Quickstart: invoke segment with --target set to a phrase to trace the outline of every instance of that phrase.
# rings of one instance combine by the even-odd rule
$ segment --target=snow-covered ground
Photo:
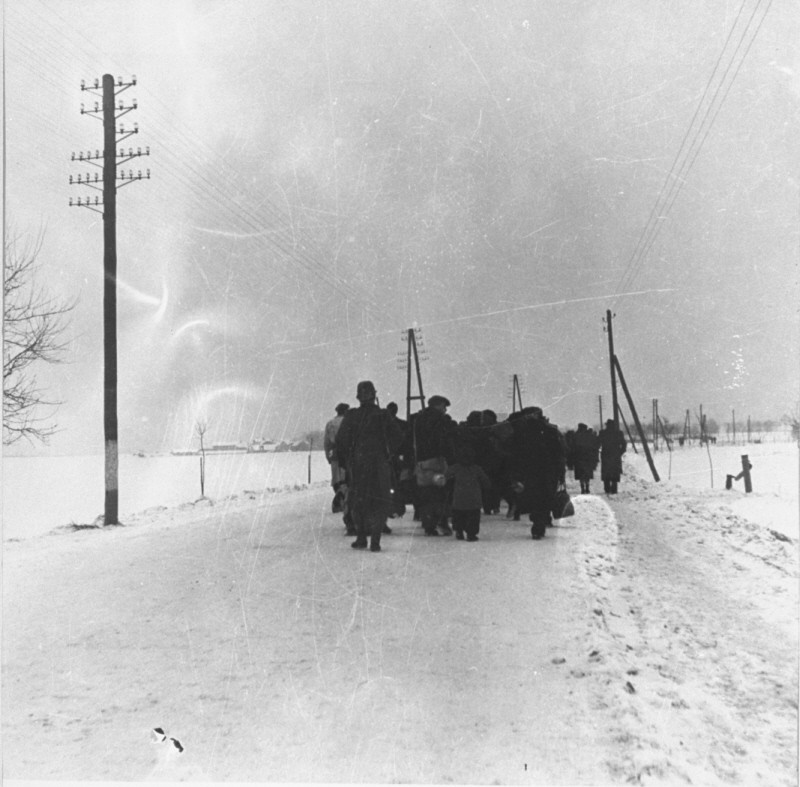
[[[795,442],[766,442],[735,446],[723,445],[676,447],[673,452],[661,451],[651,454],[662,484],[669,489],[673,485],[703,492],[705,506],[727,509],[739,516],[797,539],[800,535],[800,450]],[[652,474],[640,447],[637,454],[630,448],[626,454],[626,462],[637,474],[652,480]],[[752,493],[746,493],[743,479],[733,482],[730,491],[725,488],[727,475],[737,476],[742,470],[742,456],[747,456],[751,466]]]
[[[48,532],[55,526],[92,523],[104,510],[104,457],[99,455],[52,457],[5,457],[2,464],[3,510],[3,538],[23,538]],[[323,452],[315,450],[309,454],[298,452],[239,454],[207,454],[205,495],[215,501],[255,489],[260,495],[264,490],[307,485],[311,458],[311,484],[330,481],[330,471]],[[122,522],[139,512],[158,506],[172,507],[194,501],[201,496],[199,456],[141,456],[124,454],[119,457],[119,515]]]
[[[632,458],[616,496],[576,496],[576,515],[552,528],[542,542],[531,541],[526,525],[498,516],[484,517],[479,543],[424,538],[409,516],[396,520],[380,555],[353,552],[330,505],[330,491],[322,480],[307,488],[268,490],[130,515],[123,527],[69,530],[4,543],[2,660],[4,780],[123,780],[208,778],[216,781],[483,784],[798,784],[798,539],[736,512],[728,503],[742,492],[676,480],[653,483]],[[181,740],[185,753],[149,740],[154,726]],[[750,450],[757,496],[766,458]]]
[[[652,455],[663,484],[710,491],[709,502],[716,500],[738,514],[798,538],[798,491],[800,484],[797,443],[771,442],[744,446],[710,446],[710,452],[698,446],[678,448],[670,454],[663,450]],[[89,524],[104,511],[104,459],[102,455],[61,457],[5,457],[2,466],[3,507],[3,538],[27,538],[70,523]],[[120,455],[120,519],[124,522],[134,514],[157,506],[174,507],[200,498],[199,458],[195,456],[148,456]],[[289,452],[274,454],[220,454],[207,456],[205,495],[218,501],[248,491],[276,490],[309,484],[309,453]],[[746,496],[743,481],[735,482],[732,490],[725,492],[725,475],[739,473],[743,452],[751,458],[754,492]],[[324,485],[329,479],[329,470],[323,452],[315,451],[310,454],[311,483]],[[646,477],[652,477],[643,454],[629,450],[626,456],[632,470]]]

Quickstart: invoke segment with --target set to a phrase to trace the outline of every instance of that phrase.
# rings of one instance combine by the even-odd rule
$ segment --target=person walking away
[[[429,398],[427,407],[411,416],[409,427],[409,438],[412,448],[412,466],[421,461],[436,459],[441,460],[441,473],[445,471],[447,463],[453,461],[455,423],[447,413],[450,402],[443,396],[435,395]],[[423,486],[417,485],[415,491],[415,507],[418,512],[426,536],[452,535],[452,531],[446,521],[448,491],[445,487],[434,484]]]
[[[346,490],[344,486],[345,474],[344,468],[340,466],[336,457],[335,444],[336,436],[340,427],[345,414],[350,406],[345,403],[338,403],[335,409],[336,416],[326,423],[324,431],[324,451],[331,470],[331,483],[334,493],[332,504],[332,513],[339,513],[343,512],[345,494]]]
[[[481,510],[483,498],[483,490],[491,486],[491,482],[487,474],[476,462],[476,455],[473,447],[465,444],[457,455],[455,464],[448,467],[445,473],[446,479],[453,480],[452,515],[452,525],[458,540],[466,540],[470,542],[477,541],[480,528]]]
[[[595,432],[584,423],[579,423],[577,429],[572,435],[571,444],[572,463],[575,477],[580,483],[582,495],[590,493],[590,484],[599,460],[599,441]]]
[[[626,450],[627,444],[621,430],[616,427],[613,419],[608,419],[605,428],[601,430],[599,435],[601,475],[604,486],[604,491],[608,494],[616,494],[622,471],[622,456]]]
[[[391,461],[392,473],[392,495],[393,507],[390,517],[401,517],[405,514],[406,502],[410,502],[413,491],[411,487],[411,473],[405,467],[402,444],[393,456]],[[406,433],[406,422],[398,417],[398,406],[396,402],[391,402],[385,407],[388,413],[403,435]]]
[[[357,386],[358,408],[348,410],[339,429],[336,440],[336,450],[338,461],[345,467],[348,489],[348,504],[356,532],[356,540],[350,545],[356,549],[366,549],[368,534],[370,538],[369,548],[374,552],[381,551],[381,535],[386,527],[386,521],[391,510],[391,458],[401,444],[404,436],[387,411],[378,407],[375,386],[371,381],[361,381]]]
[[[498,420],[495,412],[488,409],[481,412],[481,424],[484,437],[476,460],[486,473],[491,482],[490,487],[483,489],[483,513],[488,514],[496,514],[500,513],[501,495],[503,480],[503,458],[500,446],[500,439],[496,431]]]
[[[541,407],[526,407],[509,419],[513,429],[510,441],[510,473],[509,484],[516,493],[517,510],[521,514],[527,513],[531,522],[531,535],[534,540],[544,538],[547,527],[552,524],[552,506],[559,483],[563,481],[565,473],[565,453],[563,439],[558,429],[545,421]]]

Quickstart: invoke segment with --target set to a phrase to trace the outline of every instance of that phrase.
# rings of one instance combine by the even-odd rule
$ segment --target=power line
[[[763,0],[757,1],[734,50],[704,112],[699,124],[695,127],[696,122],[729,46],[746,4],[744,0],[730,29],[687,130],[635,247],[616,288],[615,296],[623,289],[629,289],[639,272],[646,256],[656,239],[666,218],[685,184],[685,177],[691,169],[732,86],[772,4],[770,0],[737,66],[732,78],[728,82],[721,100],[717,100]],[[685,158],[680,159],[686,150]]]
[[[348,299],[360,304],[375,315],[381,314],[380,306],[370,297],[358,289],[354,284],[343,279],[334,273],[311,253],[315,248],[314,242],[297,231],[293,222],[289,219],[290,230],[286,228],[287,218],[277,207],[265,199],[264,214],[277,222],[279,226],[268,226],[236,197],[191,165],[191,158],[197,159],[196,154],[190,148],[185,151],[182,159],[168,151],[179,163],[174,171],[177,180],[182,178],[177,174],[181,166],[208,188],[203,194],[206,200],[210,199],[235,222],[258,235],[262,244],[278,250],[280,258],[296,265],[312,276],[319,279]],[[55,57],[71,67],[75,64],[63,53],[68,47],[84,54],[93,62],[95,58],[84,48],[78,46],[48,19],[39,15],[43,23],[55,30],[55,36],[67,45],[48,47],[49,51],[56,53]],[[151,126],[156,133],[160,128],[186,140],[191,140],[183,131],[163,122],[157,116]],[[215,173],[229,183],[234,176],[219,170]],[[54,10],[48,9],[69,28],[74,30],[66,19]],[[183,184],[198,193],[196,187],[184,176]],[[193,145],[209,150],[203,141],[196,140]],[[150,94],[156,103],[164,106],[158,97]],[[88,41],[81,31],[73,31],[80,37]],[[37,36],[41,40],[42,28],[36,30]],[[265,234],[265,229],[272,234]]]

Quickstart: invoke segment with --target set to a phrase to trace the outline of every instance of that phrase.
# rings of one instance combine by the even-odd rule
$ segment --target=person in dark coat
[[[404,472],[405,466],[402,444],[392,457],[391,465],[392,469],[392,497],[393,505],[391,517],[401,517],[405,514],[406,503],[414,492],[410,487],[410,473]],[[388,413],[403,435],[406,435],[406,422],[398,417],[398,406],[396,402],[391,402],[385,407]]]
[[[324,431],[324,450],[331,469],[331,485],[334,491],[332,506],[333,513],[343,512],[346,489],[344,483],[345,479],[345,469],[340,467],[335,452],[335,442],[337,433],[345,414],[349,408],[348,403],[338,403],[335,409],[336,416],[326,423]]]
[[[608,419],[605,429],[601,430],[599,435],[600,451],[601,476],[604,486],[604,491],[608,494],[617,494],[617,486],[622,474],[622,456],[626,450],[627,444],[621,430],[616,427],[613,419]]]
[[[367,545],[367,535],[370,534],[370,551],[377,552],[381,550],[380,542],[392,507],[391,490],[391,458],[401,445],[403,437],[402,432],[387,411],[380,409],[376,401],[376,392],[372,381],[362,381],[357,385],[357,396],[360,406],[347,412],[337,434],[336,447],[338,461],[346,468],[348,491],[348,506],[356,531],[356,539],[351,546],[356,549],[365,549]]]
[[[477,541],[480,528],[482,497],[482,489],[490,485],[490,480],[482,468],[476,463],[475,451],[470,445],[464,445],[457,454],[456,463],[448,467],[444,477],[454,482],[452,496],[452,525],[458,540],[463,540],[466,534],[466,540],[470,542]]]
[[[411,447],[413,463],[438,458],[443,459],[442,474],[448,462],[452,462],[454,452],[455,424],[447,412],[450,402],[443,396],[435,395],[430,398],[425,409],[411,415],[407,440]],[[429,486],[415,486],[415,508],[419,515],[426,536],[451,535],[452,531],[447,523],[447,488],[433,484]]]
[[[588,494],[590,490],[590,483],[599,460],[599,440],[595,432],[583,423],[579,423],[576,431],[572,434],[571,445],[571,463],[574,470],[574,478],[580,482],[581,494]]]
[[[528,515],[531,522],[531,535],[534,540],[543,539],[547,527],[552,524],[552,507],[556,491],[565,476],[565,444],[559,430],[544,419],[541,407],[526,407],[509,419],[513,431],[510,437],[510,485],[516,493],[517,512]]]
[[[493,411],[488,409],[481,412],[481,424],[483,428],[484,438],[477,460],[480,465],[490,479],[490,486],[483,489],[483,513],[488,514],[499,514],[504,480],[503,475],[503,457],[500,438],[495,427],[498,423],[497,414]]]

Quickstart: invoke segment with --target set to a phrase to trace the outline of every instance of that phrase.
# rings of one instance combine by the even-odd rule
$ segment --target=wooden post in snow
[[[742,467],[742,473],[745,484],[745,493],[752,493],[752,482],[750,472],[752,466],[749,462],[748,455],[741,455]]]
[[[638,432],[643,445],[643,448],[653,477],[656,482],[660,480],[659,476],[650,453],[647,441],[646,436],[639,420],[635,406],[625,381],[618,359],[615,354],[613,359],[620,382],[627,400]]]

